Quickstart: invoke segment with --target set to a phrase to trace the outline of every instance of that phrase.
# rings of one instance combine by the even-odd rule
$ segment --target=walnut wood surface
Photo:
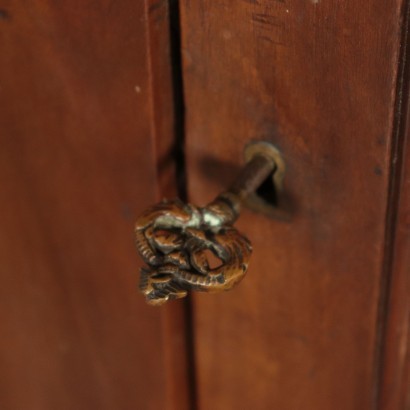
[[[410,409],[410,403],[410,245],[410,112],[409,79],[410,67],[409,63],[410,51],[408,25],[410,2],[406,11],[407,25],[402,41],[403,45],[402,60],[400,66],[401,83],[398,88],[401,92],[398,102],[397,125],[398,142],[395,148],[394,176],[391,193],[393,201],[390,218],[392,230],[387,251],[387,267],[390,271],[385,315],[386,323],[383,341],[383,352],[381,370],[380,410]]]
[[[246,211],[237,225],[253,242],[254,252],[247,278],[234,292],[220,295],[196,295],[194,313],[199,409],[307,409],[322,410],[373,409],[376,401],[379,318],[385,242],[385,221],[389,198],[388,193],[398,56],[401,28],[401,0],[339,1],[240,0],[236,1],[182,0],[182,26],[187,124],[188,169],[190,201],[203,204],[230,181],[225,167],[219,170],[203,168],[204,158],[215,157],[223,163],[240,163],[245,143],[252,139],[268,139],[282,150],[287,166],[283,199],[292,215],[289,223],[272,220]]]
[[[160,311],[148,307],[137,292],[138,265],[134,247],[132,229],[136,215],[158,198],[156,182],[156,155],[153,148],[153,123],[160,127],[160,121],[153,118],[147,37],[148,10],[142,1],[108,2],[74,1],[53,2],[37,1],[25,3],[5,1],[0,12],[0,130],[0,182],[1,186],[0,273],[0,408],[6,410],[157,409],[166,407],[167,390],[163,341],[163,319]]]

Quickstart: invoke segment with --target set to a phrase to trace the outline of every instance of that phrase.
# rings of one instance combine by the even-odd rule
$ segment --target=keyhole
[[[278,205],[278,197],[276,188],[272,177],[274,173],[271,173],[264,181],[258,189],[257,188],[256,195],[259,197],[270,206],[277,207]]]

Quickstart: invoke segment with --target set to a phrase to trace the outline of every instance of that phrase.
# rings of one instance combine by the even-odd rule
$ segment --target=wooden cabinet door
[[[286,161],[285,190],[278,196],[279,206],[289,213],[289,220],[283,221],[246,211],[237,226],[253,241],[254,252],[247,277],[234,293],[213,295],[195,295],[193,319],[199,409],[361,410],[378,408],[399,409],[409,408],[410,384],[402,384],[406,364],[409,309],[409,235],[404,215],[408,215],[408,186],[402,185],[400,219],[396,220],[402,160],[406,139],[403,102],[407,101],[407,5],[403,0],[371,0],[366,2],[329,0],[282,0],[194,1],[182,0],[181,5],[182,47],[186,116],[187,173],[190,200],[203,204],[228,183],[237,164],[242,163],[244,145],[252,140],[268,140],[280,149]],[[394,252],[395,232],[402,237],[395,242],[400,247]],[[387,349],[386,340],[390,340],[394,354]]]
[[[147,306],[137,292],[138,264],[133,243],[133,226],[137,214],[158,198],[157,164],[161,162],[161,186],[169,185],[172,175],[167,158],[172,135],[172,113],[167,6],[154,7],[147,1],[96,2],[90,1],[33,1],[28,3],[5,1],[0,8],[0,198],[1,227],[0,232],[0,408],[4,410],[118,410],[167,408],[171,402],[167,380],[173,377],[164,345],[164,312]]]
[[[409,361],[410,252],[409,207],[408,0],[265,0],[73,1],[35,1],[28,3],[6,1],[0,8],[0,214],[2,218],[0,233],[0,408],[7,410],[158,409],[181,410],[271,409],[288,410],[401,410],[410,408]],[[192,203],[205,204],[230,182],[243,161],[243,147],[252,140],[268,140],[281,150],[287,166],[283,190],[277,197],[278,220],[245,209],[237,226],[252,240],[254,250],[247,278],[232,292],[212,295],[201,294],[157,308],[148,307],[137,291],[139,265],[133,244],[133,224],[138,213],[161,197],[186,196]]]

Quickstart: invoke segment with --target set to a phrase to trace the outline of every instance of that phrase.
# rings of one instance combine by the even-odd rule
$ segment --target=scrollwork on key
[[[169,201],[165,200],[149,208],[138,218],[135,228],[135,236],[136,246],[145,263],[141,269],[140,288],[150,305],[160,305],[170,300],[184,297],[191,291],[214,292],[229,290],[242,280],[246,273],[252,250],[250,243],[233,225],[239,215],[241,207],[245,200],[250,198],[262,184],[270,177],[275,188],[280,189],[285,168],[283,160],[278,150],[267,142],[260,141],[248,144],[245,148],[246,163],[233,184],[213,201],[204,207],[184,203],[177,199]]]
[[[154,305],[160,305],[169,300],[185,297],[189,290],[209,292],[229,290],[242,279],[246,272],[251,254],[250,242],[229,223],[236,218],[235,212],[225,199],[218,199],[204,209],[189,204],[185,204],[178,200],[164,201],[150,208],[142,214],[137,221],[135,231],[136,245],[139,252],[146,264],[141,270],[140,289],[144,294],[148,303]],[[209,260],[209,251],[219,262],[216,267],[212,267]]]

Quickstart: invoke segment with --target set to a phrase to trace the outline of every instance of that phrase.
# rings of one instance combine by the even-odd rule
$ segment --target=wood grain
[[[248,276],[236,290],[228,294],[196,296],[194,310],[199,409],[309,409],[322,410],[371,409],[375,407],[378,346],[378,308],[381,296],[388,192],[398,55],[401,29],[401,0],[373,0],[363,3],[352,0],[306,1],[242,0],[238,1],[184,0],[182,4],[182,29],[187,121],[187,141],[189,192],[192,202],[206,203],[232,175],[212,170],[205,172],[201,166],[204,158],[212,157],[223,163],[241,163],[244,144],[253,139],[267,139],[281,149],[287,164],[284,197],[290,199],[291,222],[276,221],[245,211],[238,226],[253,241],[254,251]]]
[[[5,1],[0,12],[0,115],[1,143],[0,156],[1,212],[0,249],[0,323],[0,408],[7,410],[155,409],[166,408],[166,376],[163,346],[163,321],[160,311],[148,307],[137,292],[138,262],[133,243],[133,226],[136,214],[158,198],[157,162],[153,144],[153,121],[159,128],[161,121],[153,118],[153,101],[147,38],[148,13],[143,2],[37,1],[28,3]]]
[[[410,147],[408,133],[403,148],[404,161],[402,167],[402,179],[400,185],[400,200],[398,204],[398,212],[396,230],[394,241],[393,259],[390,290],[384,351],[384,361],[382,369],[381,404],[381,409],[385,410],[408,409],[410,405],[410,331],[409,327],[410,307]],[[407,124],[410,124],[410,111],[407,115]]]
[[[387,293],[387,302],[385,306],[385,330],[382,341],[383,345],[381,369],[380,410],[410,409],[410,98],[409,94],[410,78],[410,70],[409,59],[410,55],[409,32],[410,2],[404,12],[404,28],[399,76],[396,123],[397,142],[393,154],[394,159],[392,170],[391,196],[392,200],[391,213],[389,220],[391,231],[388,244],[386,266],[389,271]]]

